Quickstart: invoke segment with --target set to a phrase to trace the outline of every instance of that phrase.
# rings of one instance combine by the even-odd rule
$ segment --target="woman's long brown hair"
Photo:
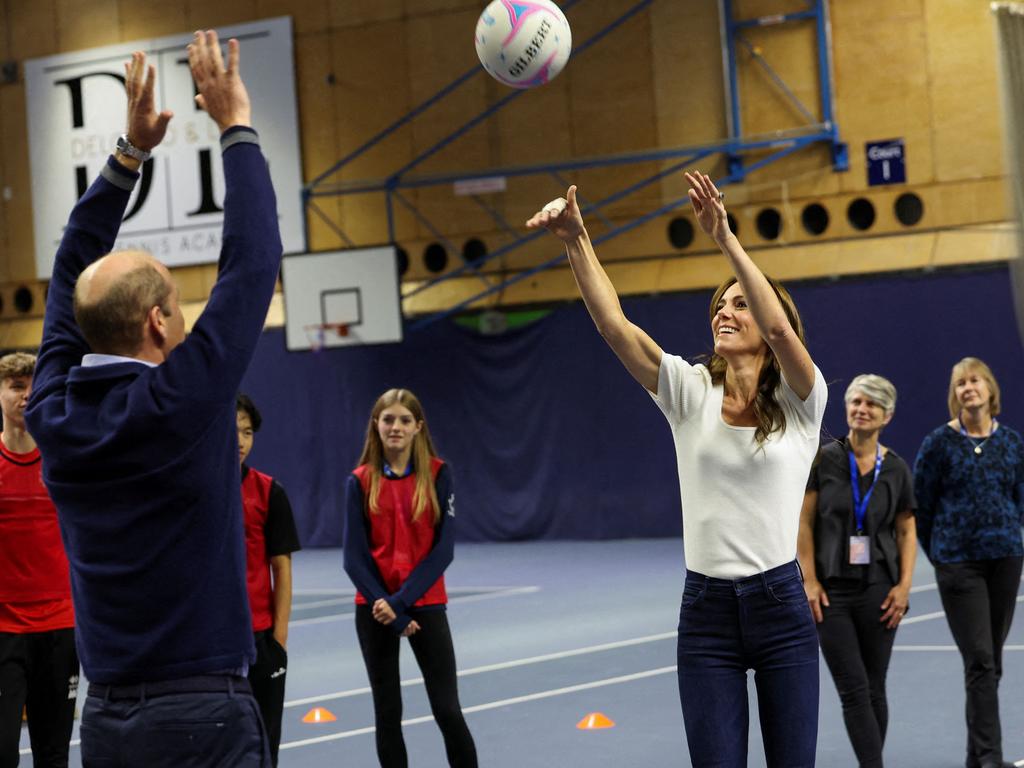
[[[358,465],[367,465],[369,469],[369,491],[366,508],[372,513],[379,513],[379,498],[384,460],[383,446],[377,426],[377,421],[382,411],[396,403],[406,407],[421,426],[420,432],[414,436],[411,455],[415,477],[415,489],[413,497],[413,519],[417,520],[429,506],[433,511],[433,523],[437,523],[440,517],[440,506],[431,469],[431,459],[437,456],[420,402],[412,392],[406,389],[389,389],[378,398],[372,409],[363,450]]]
[[[759,375],[757,391],[753,405],[756,422],[755,439],[760,446],[776,431],[783,435],[786,428],[786,419],[784,411],[776,399],[776,392],[781,382],[781,367],[773,351],[769,346],[767,359]],[[802,322],[798,311],[788,291],[778,281],[766,276],[782,306],[791,326],[802,343],[806,344]],[[724,358],[713,352],[707,365],[714,385],[724,384],[728,364]],[[709,316],[712,321],[718,310],[718,304],[728,288],[738,281],[735,277],[730,277],[718,287],[711,300]]]

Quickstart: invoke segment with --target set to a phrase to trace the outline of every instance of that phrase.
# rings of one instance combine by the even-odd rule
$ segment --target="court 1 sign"
[[[50,277],[55,252],[70,210],[102,168],[125,124],[124,63],[136,49],[144,51],[157,70],[157,107],[175,112],[165,139],[143,167],[142,176],[130,200],[116,247],[148,250],[169,266],[217,262],[220,246],[224,184],[217,126],[194,102],[195,87],[188,68],[186,48],[192,34],[150,39],[27,61],[25,68],[37,275],[42,278]],[[284,252],[304,252],[301,197],[301,168],[290,18],[278,18],[218,29],[222,42],[233,36],[241,42],[241,70],[252,101],[253,120],[274,181]]]
[[[877,142],[867,142],[866,151],[869,186],[906,183],[905,158],[905,150],[903,138]]]

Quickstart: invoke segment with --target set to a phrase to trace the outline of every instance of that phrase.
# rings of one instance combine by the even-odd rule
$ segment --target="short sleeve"
[[[819,468],[822,457],[820,450],[818,455],[812,464],[809,475],[806,487],[806,492],[818,492],[820,489],[820,485]]]
[[[819,368],[815,364],[814,369],[814,383],[810,392],[805,400],[801,399],[791,387],[783,374],[781,378],[780,393],[788,404],[790,412],[796,417],[798,429],[807,437],[817,438],[819,434],[827,401],[828,392],[827,385]]]
[[[649,393],[671,424],[677,424],[686,421],[700,406],[710,386],[710,375],[704,365],[692,366],[680,357],[665,353],[662,357],[659,373],[657,394]]]
[[[275,479],[271,486],[267,517],[264,529],[268,557],[272,557],[290,554],[301,549],[292,509],[285,491]]]
[[[898,511],[902,512],[909,510],[916,513],[917,503],[913,486],[913,478],[908,465],[900,458],[899,463],[901,478],[901,491],[898,502]]]

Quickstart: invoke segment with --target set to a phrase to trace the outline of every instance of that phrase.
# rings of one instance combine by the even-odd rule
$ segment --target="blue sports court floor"
[[[460,544],[448,576],[451,621],[459,663],[461,700],[484,768],[562,767],[615,768],[689,766],[674,672],[675,628],[684,569],[680,539],[574,543]],[[341,568],[340,550],[312,550],[295,557],[296,600],[289,642],[290,663],[280,765],[287,767],[376,767],[371,702],[352,622],[352,588]],[[955,768],[963,765],[965,738],[961,663],[942,613],[931,567],[923,558],[917,566],[910,613],[899,632],[889,675],[890,726],[885,764],[899,768]],[[442,742],[429,711],[414,659],[406,643],[402,660],[407,744],[412,768],[445,766]],[[1024,766],[1024,616],[1018,615],[1007,644],[1001,700],[1006,758]],[[823,663],[818,767],[829,768],[857,765],[845,733],[835,689]],[[765,766],[753,699],[749,766]],[[582,731],[575,724],[591,712],[602,712],[616,723],[612,729]],[[338,717],[334,722],[304,724],[301,717],[318,705]],[[76,725],[70,765],[80,766]]]

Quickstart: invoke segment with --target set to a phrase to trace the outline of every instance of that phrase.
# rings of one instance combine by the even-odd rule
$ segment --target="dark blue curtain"
[[[362,448],[371,405],[380,393],[391,387],[410,388],[421,398],[437,448],[455,472],[459,537],[464,540],[593,539],[679,535],[681,525],[673,443],[665,421],[647,394],[625,371],[596,332],[581,302],[562,305],[531,326],[488,338],[447,320],[407,336],[405,343],[297,354],[285,351],[282,330],[265,332],[244,385],[265,416],[250,463],[274,476],[287,488],[305,546],[338,546],[342,540],[342,487]],[[849,380],[858,373],[875,372],[892,379],[900,393],[895,416],[882,439],[911,463],[924,434],[948,419],[945,403],[951,365],[965,355],[979,356],[991,365],[1002,387],[1005,422],[1012,427],[1024,428],[1024,354],[1017,331],[1007,269],[1003,267],[982,270],[868,278],[790,285],[804,320],[811,352],[831,387],[824,431],[840,437],[846,430],[842,397]],[[624,300],[625,313],[668,351],[691,359],[709,351],[708,290],[703,292]]]

